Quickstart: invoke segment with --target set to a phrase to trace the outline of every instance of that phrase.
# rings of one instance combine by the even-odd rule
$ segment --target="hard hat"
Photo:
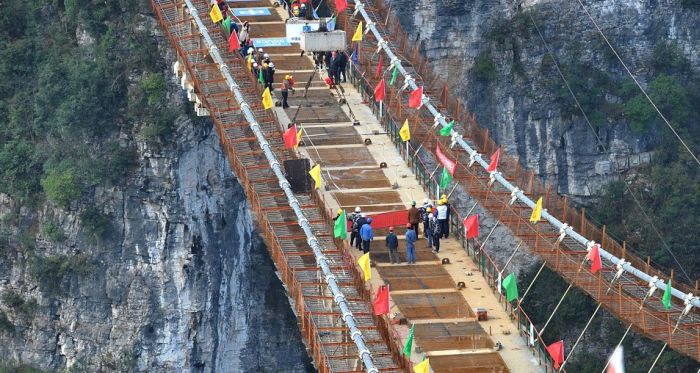
[[[423,204],[426,205],[430,204],[430,200],[427,198],[426,197],[423,201]]]
[[[431,211],[431,207],[427,207],[426,210],[426,212],[430,212]]]
[[[253,54],[254,50],[254,48],[249,48],[248,50],[248,54]]]
[[[343,209],[341,208],[339,208],[337,212],[338,216],[339,215],[343,213]]]
[[[258,51],[258,52],[262,53],[263,52],[263,48],[259,48]]]
[[[287,80],[291,79],[291,75],[285,75],[285,78],[283,79]]]
[[[448,197],[444,194],[442,194],[441,196],[441,200],[442,199],[446,200],[447,198]]]
[[[259,66],[258,65],[257,62],[253,62],[252,66],[255,67]]]
[[[263,57],[265,58],[269,58],[269,54],[268,53],[264,53]]]
[[[445,204],[445,201],[441,199],[438,203],[438,205],[442,206],[443,205]]]
[[[370,217],[367,218],[367,222],[369,225],[372,221],[372,218]]]
[[[263,67],[266,68],[269,66],[267,63],[263,63]]]
[[[390,226],[389,229],[390,232],[393,232],[394,231],[394,227],[392,226]]]
[[[274,63],[270,62],[269,65],[269,67],[274,68]]]
[[[406,228],[410,229],[411,228],[411,224],[409,223],[407,223],[406,226]]]
[[[359,206],[355,208],[355,212],[361,212],[361,208]]]
[[[435,216],[431,213],[429,213],[428,217],[431,218],[433,218]]]
[[[411,204],[413,206],[417,205],[416,204],[416,202],[414,199]]]

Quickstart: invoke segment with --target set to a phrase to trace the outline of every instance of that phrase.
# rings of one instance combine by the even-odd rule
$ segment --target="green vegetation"
[[[25,320],[30,321],[32,320],[36,311],[38,304],[34,298],[26,300],[19,294],[12,291],[7,291],[3,293],[2,298],[3,303],[12,308],[21,315]]]
[[[30,265],[30,272],[32,276],[39,284],[42,290],[52,295],[59,294],[64,280],[68,275],[73,274],[81,277],[85,277],[94,273],[96,269],[96,265],[88,258],[84,256],[77,256],[55,255],[46,257],[39,256],[35,256]]]
[[[47,236],[51,241],[56,243],[63,242],[66,238],[63,230],[58,226],[50,222],[43,224],[42,230],[43,234]]]
[[[13,332],[15,327],[13,323],[9,320],[5,312],[1,310],[0,311],[0,332],[12,333]]]
[[[91,187],[116,185],[120,183],[136,163],[134,145],[115,141],[119,133],[129,133],[132,123],[143,123],[151,131],[149,137],[156,141],[166,134],[173,116],[165,98],[166,82],[158,67],[159,55],[155,41],[146,27],[137,27],[144,20],[141,13],[147,10],[148,4],[140,0],[119,0],[115,1],[75,0],[41,2],[3,1],[0,17],[0,81],[0,191],[28,204],[42,202],[44,196],[61,207],[68,207],[72,202],[90,196]]]
[[[2,360],[0,363],[0,373],[42,373],[43,371],[37,368],[24,364],[18,364],[13,361],[6,361]]]
[[[107,236],[111,232],[112,228],[110,216],[103,213],[93,206],[87,208],[81,215],[81,219],[82,225],[87,235],[95,239],[101,239]]]
[[[486,51],[479,54],[476,58],[474,63],[473,70],[475,76],[477,80],[486,81],[486,82],[495,79],[497,75],[496,66],[494,62],[491,53]]]

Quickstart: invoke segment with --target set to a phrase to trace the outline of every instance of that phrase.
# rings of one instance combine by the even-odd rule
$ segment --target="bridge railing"
[[[425,164],[418,154],[418,150],[410,141],[407,145],[400,138],[399,130],[403,123],[390,113],[373,100],[373,93],[374,87],[366,78],[363,73],[356,65],[351,65],[349,77],[351,82],[361,94],[364,102],[366,101],[390,138],[396,149],[411,168],[416,178],[428,193],[431,199],[437,200],[440,193],[433,187],[439,182],[437,173]],[[488,253],[482,250],[475,250],[465,238],[462,222],[463,218],[455,208],[451,206],[450,220],[451,230],[458,238],[461,244],[472,260],[479,265],[480,271],[485,278],[493,293],[497,293],[497,276],[499,269]],[[528,338],[531,321],[521,306],[515,307],[499,294],[498,299],[501,304],[510,314],[513,319],[517,321],[519,334]],[[556,372],[553,361],[547,351],[545,342],[535,332],[535,342],[531,349],[539,364],[543,366],[546,372]]]

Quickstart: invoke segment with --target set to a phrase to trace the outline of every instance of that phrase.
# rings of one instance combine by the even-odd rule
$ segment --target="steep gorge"
[[[15,0],[2,5],[0,70],[7,74],[0,100],[1,113],[0,162],[3,174],[0,190],[0,372],[19,367],[28,371],[97,371],[290,372],[313,371],[282,285],[269,258],[240,185],[232,174],[210,121],[195,117],[171,70],[173,55],[145,1],[113,1],[105,13],[104,3],[88,2],[31,5]],[[24,13],[55,16],[42,24]],[[26,95],[32,90],[34,97],[15,107]],[[38,119],[39,115],[47,115],[50,125]],[[19,57],[28,65],[16,64]]]

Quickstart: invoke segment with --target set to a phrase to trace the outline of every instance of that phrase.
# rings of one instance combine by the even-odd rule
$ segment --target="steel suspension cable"
[[[391,65],[404,77],[404,89],[409,87],[414,90],[419,88],[414,80],[402,65],[398,57],[390,48],[388,42],[384,39],[360,1],[355,1],[355,14],[360,13],[367,24],[367,32],[372,32],[377,41],[378,47],[384,50],[391,61]],[[650,282],[652,277],[643,271],[634,267],[630,263],[623,261],[601,247],[599,251],[601,256],[614,264],[620,263],[625,271],[645,282]],[[493,178],[500,184],[514,195],[514,197],[530,208],[535,208],[535,202],[531,199],[519,188],[507,180],[499,171],[493,173]],[[592,242],[577,232],[571,227],[567,226],[545,210],[541,214],[541,218],[547,221],[557,229],[561,229],[574,240],[585,246]],[[452,129],[450,133],[453,141],[466,151],[474,161],[485,169],[490,165],[483,157],[464,140],[460,133]],[[448,124],[444,117],[430,102],[430,98],[423,95],[422,104],[433,116],[436,123],[445,128]],[[682,301],[687,297],[681,290],[671,287],[672,296]],[[656,280],[655,285],[662,290],[666,290],[667,284],[661,280]],[[700,299],[694,297],[690,302],[693,307],[700,308]]]
[[[531,13],[532,12],[526,11],[539,37],[552,60],[555,68],[557,72],[574,101],[576,105],[594,136],[598,144],[604,151],[612,163],[612,154],[602,140],[594,128],[576,95],[571,88],[569,83],[562,71],[556,57],[548,44],[544,38],[538,25]],[[646,212],[637,198],[635,194],[627,183],[623,183],[627,191],[653,230],[666,251],[670,254],[676,264],[688,281],[692,283],[691,279],[660,233],[654,222]]]
[[[595,310],[593,314],[589,319],[587,323],[569,352],[566,358],[559,368],[560,373],[561,372],[566,364],[569,360],[578,344],[581,340],[587,329],[590,325],[600,308],[602,304],[603,303],[598,303],[598,305]]]
[[[571,282],[562,296],[543,327],[539,333],[540,337],[541,337],[547,327],[555,314],[566,296],[572,287],[572,283]]]
[[[305,215],[286,178],[275,155],[265,137],[255,116],[238,85],[230,73],[229,68],[225,63],[206,26],[199,16],[198,12],[191,0],[184,0],[189,12],[198,28],[202,37],[207,45],[212,59],[217,65],[235,99],[239,104],[242,113],[250,125],[250,129],[254,134],[265,156],[298,220],[299,225],[307,236],[307,242],[312,249],[317,262],[333,295],[334,301],[339,307],[342,318],[349,330],[350,336],[358,350],[359,357],[363,362],[367,373],[379,373],[362,333],[357,324],[347,300],[342,292],[326,258],[322,251],[322,248],[312,229],[308,219]]]
[[[624,62],[619,55],[595,20],[589,12],[581,0],[576,0],[581,6],[584,11],[608,46],[631,78],[667,126],[695,161],[700,166],[700,161],[697,157],[661,112],[657,106]]]

